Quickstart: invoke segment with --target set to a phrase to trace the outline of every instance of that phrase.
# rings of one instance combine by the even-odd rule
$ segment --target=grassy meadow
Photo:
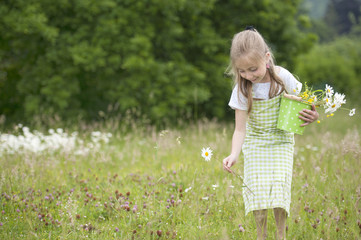
[[[180,129],[166,129],[158,131],[147,125],[135,124],[122,128],[122,123],[110,121],[100,126],[81,126],[77,136],[83,146],[90,146],[87,151],[79,152],[76,147],[66,151],[61,148],[50,151],[17,151],[13,153],[0,153],[0,239],[256,239],[256,226],[252,214],[244,216],[241,179],[222,170],[222,160],[229,154],[233,125],[204,120]],[[361,239],[361,174],[360,119],[358,115],[351,118],[342,113],[324,121],[308,126],[303,136],[296,136],[292,192],[291,214],[287,220],[287,239]],[[112,134],[107,143],[99,141],[98,148],[92,148],[91,134],[94,130]],[[273,212],[268,213],[268,239],[274,239],[275,227]],[[202,147],[210,147],[214,154],[208,163],[201,156]],[[237,172],[243,174],[243,163],[241,158],[233,168]],[[17,136],[23,134],[18,129],[12,133]],[[64,130],[71,136],[72,130]]]

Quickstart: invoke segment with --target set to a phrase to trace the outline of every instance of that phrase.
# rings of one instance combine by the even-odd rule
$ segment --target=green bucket
[[[311,105],[294,100],[287,98],[282,96],[281,101],[279,115],[277,124],[277,128],[290,132],[302,135],[305,129],[306,128],[299,126],[305,122],[299,118],[299,112],[303,110],[304,109],[310,109],[311,111]]]

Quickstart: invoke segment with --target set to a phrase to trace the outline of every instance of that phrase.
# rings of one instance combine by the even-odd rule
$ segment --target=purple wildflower
[[[138,209],[137,205],[134,205],[133,209],[132,210],[134,214]]]
[[[245,232],[245,230],[241,224],[239,224],[238,228],[239,226],[239,231],[241,232]]]

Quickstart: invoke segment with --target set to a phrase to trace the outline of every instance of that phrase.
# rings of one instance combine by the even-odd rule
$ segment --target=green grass
[[[256,228],[252,213],[244,217],[244,205],[241,193],[242,189],[241,180],[222,170],[222,161],[229,153],[234,124],[225,124],[209,121],[202,121],[183,129],[170,129],[161,133],[148,126],[134,127],[127,133],[106,126],[102,131],[113,131],[113,137],[110,143],[104,146],[98,151],[85,156],[58,153],[54,154],[25,154],[5,155],[0,158],[0,212],[0,239],[183,239],[256,239]],[[291,214],[287,221],[287,239],[360,239],[361,202],[360,167],[360,159],[361,155],[359,118],[348,118],[341,116],[336,116],[319,124],[313,124],[307,128],[303,136],[296,136],[292,192]],[[273,214],[269,210],[268,221],[268,239],[274,239],[275,226]],[[201,148],[210,146],[214,153],[210,162],[205,162],[201,157]],[[242,157],[234,167],[237,172],[243,173]],[[245,232],[239,231],[239,223],[244,227]],[[86,136],[89,129],[84,129],[82,135]]]

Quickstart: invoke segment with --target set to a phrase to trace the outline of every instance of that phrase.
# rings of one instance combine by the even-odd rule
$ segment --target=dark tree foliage
[[[247,25],[254,25],[272,45],[279,63],[292,68],[296,56],[310,48],[314,40],[313,35],[300,33],[299,28],[302,23],[297,15],[299,1],[231,0],[203,0],[199,1],[183,0],[101,0],[26,0],[2,0],[0,5],[0,114],[17,121],[28,122],[37,116],[52,116],[57,115],[63,119],[83,119],[90,120],[114,114],[123,114],[130,109],[135,109],[145,115],[155,123],[172,122],[185,116],[189,118],[203,116],[225,118],[227,114],[227,104],[231,89],[231,81],[222,75],[227,67],[230,41],[235,33],[241,30]]]
[[[361,14],[361,0],[330,0],[326,13],[324,17],[324,20],[328,27],[335,29],[339,35],[345,34],[349,33],[353,25],[358,23],[357,22]]]

